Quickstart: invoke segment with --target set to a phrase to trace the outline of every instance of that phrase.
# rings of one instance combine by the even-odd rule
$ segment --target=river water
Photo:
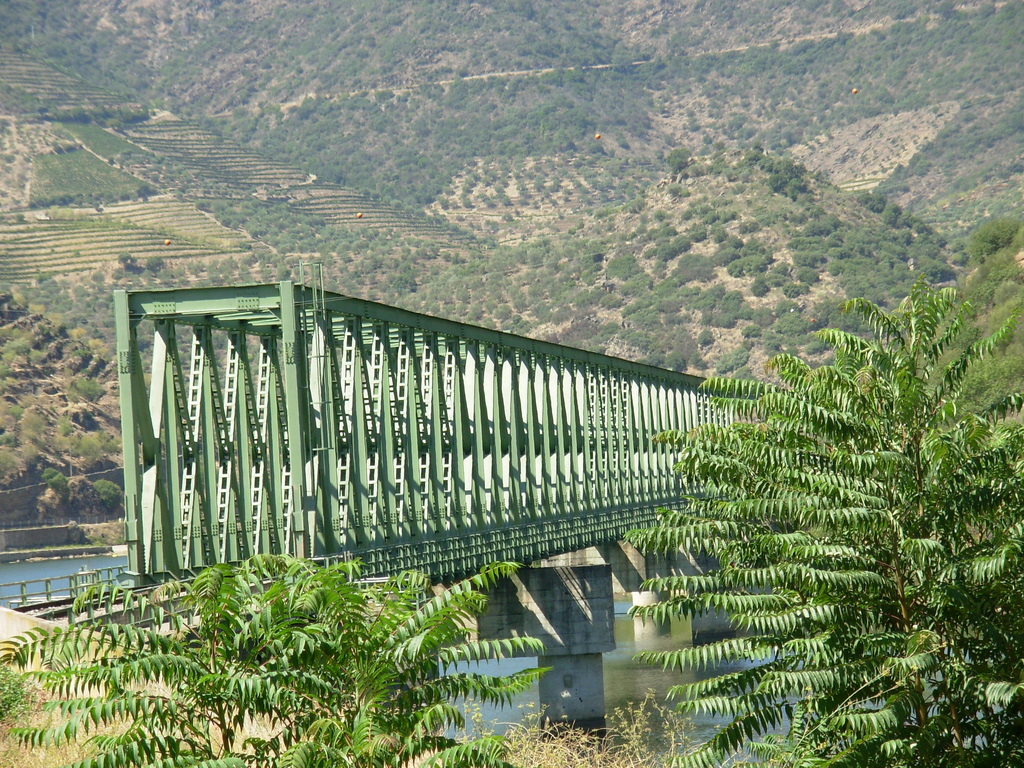
[[[746,664],[722,664],[707,670],[668,671],[638,663],[632,659],[638,651],[671,650],[682,647],[683,635],[679,626],[672,626],[670,634],[654,635],[645,632],[639,641],[635,637],[633,619],[626,615],[630,605],[628,601],[616,601],[615,637],[616,650],[604,654],[604,684],[607,711],[643,701],[650,691],[659,704],[664,704],[670,687],[745,668]],[[81,570],[108,568],[126,565],[125,556],[90,556],[83,557],[0,564],[0,585],[30,580],[65,577]],[[484,707],[481,713],[487,725],[498,732],[504,732],[511,724],[520,722],[537,710],[538,693],[535,687],[515,699],[509,708]],[[536,659],[524,658],[476,665],[472,668],[490,674],[506,674],[536,665]],[[723,721],[709,716],[690,717],[690,737],[697,742],[705,741],[713,735]],[[17,587],[0,587],[0,596],[18,595]]]

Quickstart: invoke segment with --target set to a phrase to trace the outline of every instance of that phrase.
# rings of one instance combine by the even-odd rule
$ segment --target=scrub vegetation
[[[1017,417],[1024,406],[1024,393],[1009,393],[975,414],[956,408],[970,371],[1010,340],[1018,321],[1015,313],[987,336],[962,344],[971,309],[951,290],[933,291],[921,280],[891,313],[858,298],[845,306],[871,327],[870,338],[830,329],[818,334],[834,353],[834,363],[816,368],[793,356],[777,355],[769,363],[777,385],[716,378],[705,384],[739,419],[728,426],[700,425],[690,432],[661,435],[677,449],[677,470],[689,486],[703,489],[682,512],[665,512],[661,526],[633,536],[640,547],[668,552],[679,547],[713,556],[718,566],[703,574],[651,580],[644,587],[674,595],[666,602],[636,611],[652,618],[727,611],[738,637],[672,652],[644,652],[640,657],[664,667],[705,669],[721,659],[757,661],[753,668],[680,686],[672,692],[684,712],[712,711],[730,721],[714,738],[681,761],[685,766],[713,766],[743,754],[770,765],[998,766],[1024,759],[1024,629],[1022,559],[1024,548],[1024,429]]]
[[[500,678],[466,670],[470,662],[543,649],[534,639],[480,641],[471,636],[467,623],[485,607],[484,591],[515,567],[499,563],[436,594],[425,576],[406,572],[379,583],[360,583],[358,563],[343,563],[327,567],[285,557],[256,556],[240,565],[210,565],[188,584],[166,584],[147,597],[107,585],[79,598],[126,609],[152,623],[119,625],[99,619],[22,636],[3,652],[7,661],[23,665],[38,657],[47,667],[35,676],[50,699],[42,707],[52,718],[45,725],[15,727],[10,733],[29,750],[84,744],[85,752],[77,768],[113,768],[121,766],[331,768],[345,765],[390,768],[424,763],[440,766],[505,766],[506,742],[492,735],[456,740],[445,734],[465,726],[459,700],[501,703],[532,685],[542,670],[530,669]]]

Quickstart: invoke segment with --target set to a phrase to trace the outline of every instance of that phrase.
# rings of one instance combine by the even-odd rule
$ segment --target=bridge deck
[[[279,284],[115,294],[125,465],[126,515],[130,568],[142,582],[191,573],[209,563],[237,560],[256,552],[283,552],[304,556],[338,555],[362,558],[368,575],[416,567],[440,579],[455,578],[497,558],[526,562],[620,538],[627,530],[651,523],[656,507],[676,503],[680,492],[667,448],[650,440],[658,432],[716,418],[698,378],[606,356],[418,314],[285,281]],[[139,341],[153,340],[145,365]]]

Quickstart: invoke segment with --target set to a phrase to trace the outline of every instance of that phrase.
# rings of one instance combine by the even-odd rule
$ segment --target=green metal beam
[[[261,552],[362,559],[370,575],[415,567],[439,579],[456,578],[496,559],[529,561],[622,537],[628,529],[653,523],[657,506],[673,506],[681,495],[667,447],[651,441],[658,431],[726,417],[713,411],[698,378],[606,356],[436,318],[326,292],[316,276],[313,285],[280,284],[114,294],[125,455],[126,518],[130,568],[141,582],[191,574],[205,565]],[[148,391],[139,354],[138,333],[151,325],[155,344]],[[192,349],[183,360],[179,339]]]

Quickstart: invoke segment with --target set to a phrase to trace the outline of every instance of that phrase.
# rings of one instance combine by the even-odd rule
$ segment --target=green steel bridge
[[[330,293],[318,281],[295,283],[115,293],[117,352],[123,430],[129,570],[140,584],[187,576],[211,563],[236,561],[262,551],[318,558],[360,558],[369,576],[415,567],[441,580],[459,577],[497,559],[526,562],[620,539],[628,530],[653,523],[657,507],[677,504],[681,490],[668,448],[651,440],[659,431],[724,418],[713,410],[699,378]]]

